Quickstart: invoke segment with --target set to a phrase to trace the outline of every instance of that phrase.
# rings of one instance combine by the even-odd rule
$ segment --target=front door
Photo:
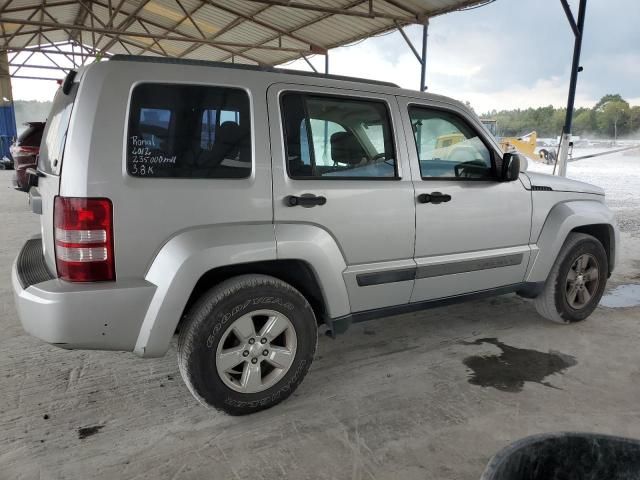
[[[400,99],[413,173],[416,195],[416,230],[415,259],[417,266],[412,302],[443,298],[517,284],[523,280],[530,255],[529,239],[531,220],[531,195],[520,181],[500,182],[496,173],[502,155],[495,142],[491,140],[477,119],[472,119],[454,104]]]
[[[414,278],[409,273],[401,278],[393,273],[390,280],[385,272],[410,271],[415,265],[413,260],[415,229],[414,194],[406,150],[397,103],[393,96],[339,89],[277,83],[268,89],[268,99],[272,152],[274,211],[277,241],[279,228],[287,224],[303,224],[326,231],[339,247],[346,265],[342,279],[346,284],[352,311],[409,303]]]

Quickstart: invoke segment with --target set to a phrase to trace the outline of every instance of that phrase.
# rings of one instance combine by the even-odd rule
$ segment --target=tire
[[[587,318],[596,308],[604,292],[608,275],[608,259],[604,247],[595,237],[581,233],[570,233],[561,249],[548,277],[542,292],[534,301],[535,308],[541,316],[557,323],[567,324],[581,321]],[[596,271],[591,270],[595,266]],[[584,264],[586,258],[588,263]]]
[[[267,275],[243,275],[224,281],[204,294],[190,309],[180,332],[178,344],[178,364],[184,381],[195,398],[207,407],[211,406],[232,415],[245,415],[272,407],[289,397],[301,382],[310,368],[316,350],[318,333],[314,312],[304,296],[289,284]]]
[[[544,163],[548,163],[548,151],[544,148],[539,151],[539,156],[546,162]]]

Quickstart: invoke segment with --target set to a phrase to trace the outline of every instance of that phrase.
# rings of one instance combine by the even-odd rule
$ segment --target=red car
[[[10,152],[14,162],[15,173],[13,179],[13,184],[16,189],[23,191],[28,191],[29,187],[28,182],[28,175],[25,171],[30,168],[36,168],[37,162],[37,157],[39,153],[42,136],[45,125],[45,122],[28,122],[24,124],[28,127],[19,135],[17,139],[10,148]]]

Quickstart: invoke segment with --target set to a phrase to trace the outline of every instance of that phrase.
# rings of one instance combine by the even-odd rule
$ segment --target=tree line
[[[632,106],[618,94],[606,94],[591,108],[580,107],[574,111],[572,134],[590,138],[617,138],[626,136],[635,137],[640,137],[640,106]],[[497,120],[497,135],[506,137],[524,135],[532,131],[536,131],[539,137],[556,137],[561,134],[566,114],[566,108],[555,108],[550,105],[546,107],[496,111],[496,110],[481,115],[482,118],[489,118]]]

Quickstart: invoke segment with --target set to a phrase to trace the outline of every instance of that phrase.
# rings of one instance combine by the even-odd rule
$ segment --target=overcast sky
[[[477,112],[548,105],[565,106],[573,46],[573,37],[559,0],[497,0],[492,4],[473,10],[448,14],[432,19],[429,30],[427,80],[428,90],[470,102]],[[606,93],[619,93],[633,104],[640,104],[640,0],[588,0],[581,65],[585,68],[579,77],[576,106],[591,106]],[[416,89],[419,83],[419,64],[399,33],[393,33],[330,51],[330,73],[392,81],[404,87]],[[51,82],[13,80],[15,99],[49,99],[57,87]],[[414,26],[405,30],[420,50],[421,28]],[[317,56],[311,60],[321,71],[324,67],[324,57]],[[310,69],[303,60],[286,66],[290,68]],[[570,0],[571,6],[577,8],[578,0]]]

